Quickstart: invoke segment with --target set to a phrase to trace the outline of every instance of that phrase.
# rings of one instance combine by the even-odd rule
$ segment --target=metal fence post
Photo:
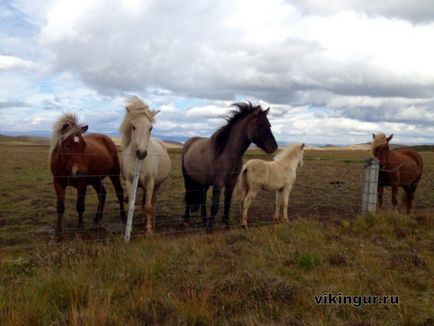
[[[362,214],[369,213],[375,214],[377,205],[378,189],[379,165],[379,161],[374,158],[370,158],[365,160],[364,171],[364,181],[362,203]]]

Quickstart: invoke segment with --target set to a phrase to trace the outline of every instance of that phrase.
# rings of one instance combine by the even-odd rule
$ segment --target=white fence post
[[[131,236],[132,226],[133,216],[135,208],[136,194],[137,192],[138,182],[140,174],[140,168],[141,162],[142,161],[137,158],[136,159],[136,163],[134,173],[134,177],[133,181],[131,198],[129,198],[129,204],[127,220],[125,235],[125,242],[129,242]]]
[[[378,160],[374,158],[370,158],[365,160],[364,173],[364,184],[362,202],[362,214],[369,213],[375,214],[377,205],[378,191],[379,164]]]

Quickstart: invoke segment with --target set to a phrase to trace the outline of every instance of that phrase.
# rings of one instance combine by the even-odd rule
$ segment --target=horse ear
[[[304,149],[305,145],[305,143],[303,143],[300,148],[300,149]]]
[[[125,108],[128,113],[129,111],[129,109],[127,105]]]
[[[386,138],[388,143],[389,142],[391,142],[389,141],[393,138],[393,134],[390,135],[390,136]]]
[[[88,129],[88,125],[85,125],[81,127],[82,134],[83,133],[85,133]]]
[[[263,112],[266,117],[267,116],[270,110],[270,107],[269,107],[264,111]]]
[[[375,138],[375,134],[373,132],[372,137],[374,140]]]
[[[161,110],[159,109],[157,110],[153,110],[152,113],[153,116],[157,115]]]

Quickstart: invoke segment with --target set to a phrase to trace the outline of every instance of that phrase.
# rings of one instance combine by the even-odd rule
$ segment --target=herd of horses
[[[224,206],[222,220],[225,227],[229,228],[229,213],[234,190],[236,196],[241,202],[241,224],[247,227],[248,209],[259,190],[276,191],[276,208],[273,220],[280,221],[281,212],[284,222],[288,221],[288,199],[296,177],[298,167],[303,165],[304,144],[290,145],[278,153],[271,162],[256,159],[248,161],[243,165],[243,156],[252,143],[269,154],[276,152],[278,146],[271,130],[271,126],[267,117],[270,108],[265,110],[259,105],[254,105],[250,102],[241,102],[231,105],[235,108],[227,115],[225,124],[208,138],[194,137],[185,142],[182,151],[182,170],[185,188],[185,208],[184,219],[188,224],[192,213],[200,209],[200,214],[208,232],[212,231],[219,208],[221,194],[224,188]],[[83,228],[84,205],[87,186],[92,186],[97,194],[99,202],[93,224],[98,225],[101,221],[106,195],[103,179],[109,177],[115,189],[120,207],[120,220],[125,223],[124,192],[121,183],[121,177],[125,182],[128,198],[132,197],[135,162],[141,159],[139,185],[144,191],[144,202],[147,232],[152,233],[154,221],[154,205],[159,187],[169,177],[171,169],[171,161],[164,142],[150,137],[158,110],[151,110],[147,104],[135,95],[128,100],[120,130],[122,135],[121,144],[122,154],[119,160],[117,149],[111,138],[101,134],[84,135],[89,126],[80,124],[77,116],[72,113],[64,113],[54,125],[49,154],[49,159],[57,201],[57,223],[55,229],[55,236],[58,240],[62,237],[65,194],[66,187],[71,186],[77,188],[77,199],[78,227]],[[392,136],[388,137],[381,133],[373,136],[372,153],[380,162],[380,171],[378,191],[380,208],[383,202],[383,186],[392,186],[392,203],[396,210],[398,186],[404,188],[406,195],[407,213],[410,213],[415,192],[422,173],[423,163],[421,155],[411,148],[391,150],[389,144]],[[212,185],[212,200],[210,217],[207,218],[206,205],[207,191]]]

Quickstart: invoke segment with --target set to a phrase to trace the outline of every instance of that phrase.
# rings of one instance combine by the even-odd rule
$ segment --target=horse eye
[[[136,129],[135,126],[132,126],[132,129],[135,130]]]
[[[153,129],[153,127],[150,127],[149,131],[152,131]]]

